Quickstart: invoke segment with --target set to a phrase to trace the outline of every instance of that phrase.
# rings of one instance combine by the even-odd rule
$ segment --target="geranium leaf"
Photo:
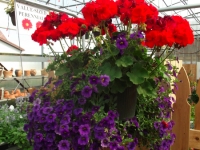
[[[133,64],[133,60],[131,56],[124,56],[122,57],[116,61],[116,65],[119,67],[122,66],[123,67],[127,67]]]
[[[63,65],[61,66],[55,71],[55,75],[57,76],[61,76],[68,72],[69,72],[69,68],[67,68],[67,67]]]
[[[143,83],[148,76],[148,72],[145,68],[144,69],[140,63],[137,63],[133,65],[131,71],[126,73],[132,83],[137,85],[138,84],[139,84]]]
[[[122,72],[121,72],[120,68],[119,68],[116,66],[111,65],[109,62],[107,62],[100,67],[100,68],[102,72],[102,74],[105,74],[109,76],[111,81],[112,81],[116,78],[120,78],[122,76]]]
[[[142,84],[137,87],[137,91],[139,95],[140,94],[144,96],[144,97],[149,96],[153,97],[154,95],[156,98],[156,91],[154,90],[155,86],[155,82],[154,84],[151,80],[148,80],[142,83]]]

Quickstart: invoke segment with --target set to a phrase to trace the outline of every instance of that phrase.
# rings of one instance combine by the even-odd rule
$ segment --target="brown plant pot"
[[[27,76],[31,76],[30,71],[31,70],[24,70],[24,75]]]
[[[35,69],[31,69],[30,72],[31,76],[35,76],[36,74],[36,70]]]
[[[12,76],[12,71],[6,71],[4,70],[3,72],[4,78],[11,78]]]
[[[11,19],[12,24],[15,26],[16,26],[15,11],[12,12],[10,12],[8,13]]]
[[[47,74],[46,69],[42,69],[41,71],[41,75],[44,76],[48,76],[48,72]]]
[[[16,72],[15,73],[16,77],[21,77],[22,75],[22,70],[18,69],[14,71]]]
[[[137,87],[138,86],[134,85],[133,86],[128,88],[122,93],[117,94],[117,110],[119,114],[119,118],[120,120],[124,120],[129,119],[134,117],[135,115],[137,100]]]

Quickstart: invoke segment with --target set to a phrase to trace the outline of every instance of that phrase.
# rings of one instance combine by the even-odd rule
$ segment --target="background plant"
[[[26,113],[27,99],[25,100],[24,98],[20,97],[15,101],[17,101],[15,109],[13,105],[9,106],[6,104],[0,106],[0,122],[1,126],[0,127],[0,143],[4,143],[17,146],[19,148],[23,150],[27,150],[32,148],[31,147],[29,142],[27,139],[27,134],[25,133],[23,128],[25,123],[27,122]]]

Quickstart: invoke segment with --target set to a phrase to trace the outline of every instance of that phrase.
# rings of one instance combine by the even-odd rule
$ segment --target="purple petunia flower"
[[[46,123],[44,126],[44,131],[48,131],[55,130],[56,124],[55,122],[51,123]]]
[[[52,79],[52,78],[51,76],[45,84],[44,87],[45,87],[51,83]]]
[[[90,86],[86,86],[82,89],[81,93],[83,97],[87,98],[91,97],[92,93],[92,88],[88,87]]]
[[[110,142],[109,147],[111,150],[113,150],[117,149],[118,145],[119,146],[117,142],[113,141],[115,142]]]
[[[54,83],[54,89],[55,89],[60,85],[61,85],[63,81],[62,80],[58,80],[58,81]]]
[[[69,115],[67,114],[64,116],[63,116],[61,121],[59,122],[62,124],[69,124],[71,119]]]
[[[111,78],[107,75],[101,75],[100,77],[100,81],[99,81],[101,85],[105,87],[109,85],[110,79]]]
[[[38,122],[41,123],[45,123],[47,120],[46,116],[40,116]]]
[[[168,70],[172,70],[173,69],[172,65],[168,62],[166,65],[168,69]]]
[[[116,41],[116,45],[118,49],[122,50],[128,47],[128,41],[124,38],[118,38]]]
[[[108,139],[105,139],[101,140],[101,146],[104,147],[108,147],[109,145],[109,140]]]
[[[126,149],[122,146],[119,146],[115,149],[118,150],[124,150]]]
[[[92,109],[93,114],[94,113],[98,112],[98,111],[100,108],[100,106],[93,106]]]
[[[86,135],[84,135],[78,138],[78,144],[81,145],[87,145],[89,141],[89,137]]]
[[[118,116],[117,112],[110,110],[108,112],[108,116],[114,119],[118,117]]]
[[[69,100],[65,102],[64,107],[65,110],[72,110],[74,106],[74,104],[73,100]]]
[[[75,113],[73,114],[77,116],[81,114],[82,114],[83,108],[76,108],[77,109],[74,109],[73,113]]]
[[[78,104],[83,105],[86,103],[86,99],[83,97],[82,97],[78,99]]]
[[[78,133],[79,127],[78,123],[77,122],[73,122],[72,126],[72,130],[74,133]]]
[[[52,114],[50,114],[47,116],[46,117],[47,122],[51,123],[55,121],[56,117],[56,114],[54,113]]]
[[[43,112],[43,114],[48,114],[54,109],[51,107],[44,107]]]
[[[99,80],[99,78],[97,76],[93,75],[89,77],[89,83],[92,85],[97,85]]]
[[[85,125],[80,125],[79,127],[79,131],[80,135],[88,135],[90,132],[90,126],[87,124],[83,124]]]
[[[29,124],[24,124],[24,129],[23,127],[24,131],[28,132],[26,131],[28,131],[30,127]]]
[[[96,93],[98,93],[98,90],[96,86],[97,85],[93,85],[92,87],[92,91]]]
[[[43,135],[40,133],[36,133],[34,137],[34,142],[38,143],[42,141],[43,139]]]
[[[57,106],[59,104],[62,104],[64,101],[64,99],[58,99],[56,102]]]
[[[144,38],[144,36],[141,31],[138,31],[138,32],[130,34],[130,38],[133,39],[140,39]]]
[[[47,133],[46,136],[45,140],[48,142],[53,142],[55,139],[56,138],[55,133]]]
[[[70,131],[68,130],[64,130],[61,132],[61,136],[64,138],[69,138],[70,136]]]
[[[36,105],[40,105],[41,101],[42,100],[38,98],[34,101],[33,102],[34,107]]]
[[[70,144],[68,140],[61,140],[58,145],[59,150],[69,150],[70,148]]]
[[[102,130],[95,130],[95,134],[94,135],[96,139],[101,140],[105,139],[106,135],[106,132],[105,134],[104,129],[100,129]]]

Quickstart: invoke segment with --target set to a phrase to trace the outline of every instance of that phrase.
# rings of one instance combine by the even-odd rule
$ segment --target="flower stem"
[[[56,57],[56,53],[55,52],[49,43],[48,45],[52,52],[55,57]]]
[[[172,50],[160,63],[151,71],[150,75],[163,63],[166,59],[167,58],[174,52],[175,48],[173,49]]]
[[[61,40],[59,40],[61,46],[63,51],[63,54],[66,55],[66,53],[62,44]]]
[[[67,46],[69,47],[69,46],[65,38],[64,39],[64,40]]]

